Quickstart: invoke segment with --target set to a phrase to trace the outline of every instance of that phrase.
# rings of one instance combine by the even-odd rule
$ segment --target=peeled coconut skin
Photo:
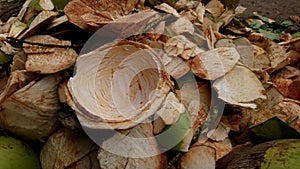
[[[0,168],[3,169],[40,169],[40,166],[39,161],[37,156],[31,148],[27,145],[21,141],[11,137],[5,136],[0,136]]]

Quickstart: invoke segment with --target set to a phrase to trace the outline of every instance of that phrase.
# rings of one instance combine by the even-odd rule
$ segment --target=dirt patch
[[[257,12],[262,15],[266,16],[270,18],[283,18],[285,19],[292,15],[296,15],[300,16],[300,5],[299,0],[284,0],[286,1],[278,0],[240,0],[240,4],[245,7],[247,8],[244,15],[245,18],[251,17],[253,12]]]

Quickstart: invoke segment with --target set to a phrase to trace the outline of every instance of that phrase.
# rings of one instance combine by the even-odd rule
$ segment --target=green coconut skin
[[[293,169],[297,168],[296,166],[300,167],[299,166],[300,154],[300,141],[298,140],[282,140],[273,144],[272,147],[267,150],[264,156],[264,161],[261,165],[261,169]]]
[[[191,141],[192,137],[190,138],[186,138],[186,137],[192,129],[192,124],[191,120],[187,111],[185,113],[181,114],[179,118],[176,123],[173,124],[166,127],[163,133],[163,134],[156,136],[156,138],[158,142],[162,147],[167,149],[168,151],[171,147],[174,150],[181,151],[185,151],[183,146],[189,145]]]
[[[21,141],[11,137],[5,136],[0,136],[0,168],[3,169],[40,169],[40,166],[39,161],[37,156],[31,148],[27,145]]]

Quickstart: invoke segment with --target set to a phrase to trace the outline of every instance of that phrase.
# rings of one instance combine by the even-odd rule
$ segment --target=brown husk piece
[[[102,0],[98,1],[88,0],[74,0],[67,4],[67,6],[63,9],[68,18],[70,22],[76,25],[82,29],[90,32],[94,32],[104,25],[116,19],[126,15],[131,14],[133,10],[137,7],[140,1],[136,0],[125,1],[121,0],[114,1],[110,0]]]
[[[215,169],[216,163],[215,155],[216,151],[214,148],[208,146],[202,145],[200,146],[195,146],[191,148],[190,149],[181,159],[179,162],[179,168],[182,169]]]
[[[296,68],[288,66],[286,66],[286,67],[272,77],[272,81],[280,92],[286,97],[291,98],[296,100],[300,100],[300,92],[299,88],[300,84],[300,70]]]
[[[252,71],[244,66],[236,65],[233,69],[224,76],[216,80],[213,84],[213,86],[218,94],[218,97],[227,102],[231,104],[238,105],[243,107],[256,108],[256,104],[254,102],[255,100],[260,99],[266,99],[265,90],[263,85]]]
[[[138,168],[142,166],[146,169],[160,169],[166,166],[167,162],[165,153],[161,152],[156,141],[155,137],[153,137],[153,127],[151,123],[141,123],[132,129],[120,131],[115,135],[111,138],[105,141],[100,147],[98,155],[99,162],[101,168],[118,168],[122,169],[129,168]]]
[[[200,129],[210,118],[210,108],[222,100],[228,105],[239,108],[238,112],[225,112],[218,127],[205,130],[205,140],[199,139],[192,147],[188,141],[174,148],[179,151],[187,151],[181,160],[177,159],[175,166],[181,168],[216,168],[215,162],[233,149],[228,135],[229,129],[243,134],[233,142],[237,144],[251,140],[247,138],[239,138],[248,133],[248,123],[255,125],[276,116],[300,132],[299,80],[300,40],[287,33],[281,36],[278,43],[273,42],[235,17],[244,9],[239,7],[234,10],[232,5],[226,6],[234,1],[209,1],[207,5],[192,0],[160,1],[153,2],[157,6],[142,6],[152,2],[140,0],[122,1],[102,0],[98,1],[84,0],[72,0],[64,9],[65,15],[54,9],[50,0],[38,2],[42,9],[33,9],[30,3],[34,1],[27,0],[18,16],[5,23],[0,22],[0,43],[2,52],[13,56],[10,78],[1,78],[0,92],[0,123],[2,128],[23,139],[41,140],[50,136],[41,152],[42,168],[90,169],[109,168],[165,168],[168,162],[173,164],[173,160],[167,159],[165,152],[161,152],[153,134],[164,132],[165,126],[175,124],[183,110],[187,111],[193,124],[189,134],[194,134],[193,144]],[[78,105],[78,98],[74,97],[74,90],[81,90],[85,83],[94,82],[103,87],[100,92],[117,96],[124,94],[123,86],[130,71],[121,75],[114,82],[118,82],[120,88],[108,88],[103,79],[93,80],[95,74],[99,77],[107,73],[108,76],[117,76],[104,70],[114,65],[115,58],[123,56],[124,48],[129,49],[129,53],[140,59],[146,54],[157,59],[167,86],[159,85],[152,77],[139,87],[136,77],[130,83],[130,94],[145,98],[141,100],[121,97],[119,104],[123,106],[137,100],[135,107],[150,100],[148,96],[159,93],[143,92],[145,88],[150,92],[158,85],[165,96],[147,105],[152,107],[146,116],[136,116],[130,119],[124,116],[118,121],[123,114],[117,114],[104,110],[99,117],[95,117],[99,109],[92,113],[82,108],[84,104]],[[105,65],[89,75],[95,60],[81,64],[86,70],[75,84],[81,83],[73,88],[70,78],[77,55],[73,48],[80,50],[80,44],[70,44],[79,40],[73,33],[74,24],[90,34],[98,30],[100,43],[90,44],[97,50],[83,52],[87,56],[97,58],[99,53],[108,52],[109,45],[96,49],[97,47],[120,38],[129,39],[116,45],[121,47],[110,52],[114,58],[106,57]],[[117,129],[117,134],[106,140],[99,149],[87,136],[83,136],[80,124],[94,129],[101,133],[103,128]],[[86,104],[95,104],[90,98],[84,96],[91,92],[93,97],[97,91],[86,87],[80,96]],[[154,63],[149,59],[135,63],[143,68]],[[96,99],[100,99],[100,104],[107,108],[106,100],[110,95],[103,95],[102,99],[97,94]],[[131,141],[134,138],[148,138],[144,143]],[[23,43],[23,51],[16,52],[16,48],[19,42]],[[251,154],[249,150],[243,149],[239,156]],[[290,17],[295,24],[299,24],[299,17]],[[140,53],[136,50],[131,52],[132,45],[144,51]],[[191,79],[183,79],[188,74],[199,76]],[[69,73],[65,79],[65,74],[56,74],[61,71]],[[179,80],[175,87],[169,76],[175,81]],[[156,119],[153,123],[145,123],[150,119]],[[234,160],[230,160],[233,167],[237,166]],[[224,41],[225,45],[217,45],[219,41]],[[52,34],[31,36],[38,33]],[[76,117],[84,121],[79,124]],[[126,115],[131,115],[132,111],[127,111]],[[99,139],[103,139],[103,135],[99,134]],[[64,36],[66,32],[72,36]],[[76,27],[76,33],[81,31]],[[149,153],[156,154],[148,157]],[[156,85],[151,86],[153,81]]]
[[[26,70],[30,72],[34,72],[42,74],[48,74],[55,73],[73,66],[77,58],[77,54],[74,49],[71,48],[71,42],[57,39],[48,35],[36,35],[26,39],[26,41],[33,43],[38,43],[44,45],[37,45],[25,43],[23,44],[24,50],[27,55],[27,59],[25,64]],[[55,47],[56,44],[59,47]],[[53,46],[50,45],[55,45]]]
[[[7,98],[19,89],[23,88],[26,85],[36,78],[36,77],[33,73],[27,72],[23,70],[19,70],[12,72],[12,73],[9,77],[7,81],[6,85],[3,91],[1,91],[0,98],[0,104],[4,102]]]
[[[53,133],[46,142],[41,151],[40,157],[41,165],[43,169],[75,169],[81,167],[87,169],[100,169],[98,160],[97,159],[97,152],[98,146],[91,140],[87,136],[74,133],[70,130],[65,128],[63,128]]]
[[[28,37],[36,33],[41,29],[47,27],[55,18],[58,14],[58,12],[50,11],[43,11],[39,13],[31,23],[28,29],[20,35],[17,37],[20,39]]]
[[[225,125],[221,122],[217,127],[216,129],[213,129],[207,132],[207,138],[201,137],[192,145],[192,147],[199,146],[207,146],[215,149],[215,156],[216,160],[220,159],[221,158],[227,154],[232,150],[232,145],[228,135],[230,130],[230,128]]]
[[[45,77],[39,80],[33,81],[23,87],[12,94],[1,104],[0,121],[2,127],[19,136],[25,139],[40,139],[43,137],[49,136],[59,125],[57,111],[61,108],[61,104],[59,102],[57,94],[57,86],[60,82],[63,76],[59,74],[52,74]]]
[[[214,80],[222,76],[223,76],[232,69],[237,62],[240,57],[240,56],[236,49],[235,48],[227,47],[222,47],[204,52],[201,53],[196,56],[190,62],[192,72],[199,77],[209,80]]]

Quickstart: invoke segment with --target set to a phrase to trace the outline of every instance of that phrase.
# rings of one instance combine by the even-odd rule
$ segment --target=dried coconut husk
[[[18,70],[13,72],[12,72],[7,81],[4,88],[3,87],[3,91],[1,91],[0,98],[0,104],[4,102],[8,97],[19,89],[23,87],[29,83],[33,80],[37,78],[33,73],[27,72],[23,70]]]
[[[285,122],[288,123],[292,122],[290,125],[298,131],[300,131],[300,122],[299,118],[294,118],[299,116],[300,105],[298,101],[290,99],[283,99],[283,98],[280,93],[268,90],[268,96],[271,97],[281,97],[281,99],[271,99],[266,102],[262,103],[258,106],[256,110],[247,108],[240,108],[240,112],[237,118],[237,116],[238,115],[228,115],[225,119],[221,120],[229,127],[233,130],[236,131],[240,131],[245,130],[245,129],[249,123],[254,124],[252,125],[257,125],[266,121],[271,118],[276,117]],[[236,122],[234,123],[230,122],[228,118],[234,118],[234,116],[236,116]]]
[[[0,123],[2,127],[19,136],[26,139],[40,139],[44,137],[49,136],[59,125],[57,112],[61,107],[58,97],[57,92],[57,86],[60,82],[63,76],[59,74],[52,74],[54,75],[49,75],[39,80],[32,81],[28,84],[20,89],[11,94],[7,99],[5,99],[1,105],[0,119]],[[11,89],[15,89],[17,83],[13,83]]]
[[[94,32],[102,26],[111,22],[122,16],[131,14],[133,10],[137,7],[140,2],[139,0],[135,0],[127,1],[120,0],[116,1],[108,0],[95,1],[91,0],[74,0],[67,4],[64,10],[70,22],[76,25],[82,29],[90,32]]]
[[[215,155],[216,151],[214,148],[208,146],[202,145],[200,146],[196,146],[191,148],[188,153],[187,153],[183,156],[179,162],[179,168],[182,169],[215,169],[216,163]]]
[[[51,23],[55,18],[58,14],[58,12],[50,11],[43,10],[43,11],[38,14],[34,19],[29,26],[29,28],[24,32],[18,36],[16,37],[20,38],[18,39],[25,38],[32,35],[36,33],[41,29],[51,24]]]
[[[166,54],[162,56],[162,61],[164,65],[166,72],[175,79],[178,79],[184,76],[184,75],[190,71],[190,67],[188,65],[182,58],[174,56],[167,56]]]
[[[120,131],[115,135],[111,138],[105,141],[100,147],[98,155],[99,162],[101,168],[121,168],[119,169],[128,168],[137,168],[141,167],[147,169],[157,169],[164,168],[167,163],[166,154],[162,152],[159,148],[155,138],[153,135],[153,128],[152,124],[148,122],[149,123],[142,123],[132,129]]]
[[[43,169],[72,169],[76,168],[93,169],[100,169],[98,160],[97,159],[97,152],[98,146],[91,141],[87,136],[74,133],[70,129],[62,128],[50,136],[44,145],[41,151],[40,157],[41,165]]]
[[[264,88],[262,84],[253,72],[249,69],[243,66],[237,65],[234,68],[224,76],[218,79],[213,83],[213,87],[215,88],[219,98],[231,104],[238,105],[243,107],[256,108],[257,106],[254,101],[260,99],[266,99],[266,93]]]
[[[25,39],[29,42],[34,44],[25,43],[23,44],[24,50],[27,55],[27,59],[25,64],[26,70],[30,72],[34,72],[42,74],[48,74],[55,73],[73,66],[76,60],[77,54],[74,49],[71,48],[71,42],[57,39],[48,35],[36,35]],[[33,45],[38,44],[40,45]]]
[[[76,68],[76,74],[69,80],[69,89],[76,106],[77,115],[82,125],[90,128],[99,129],[111,128],[116,129],[126,129],[134,126],[143,121],[153,114],[159,109],[171,86],[169,77],[165,72],[161,62],[155,51],[154,51],[146,45],[136,42],[128,41],[124,41],[119,43],[113,43],[105,45],[87,54],[81,56],[77,59]]]
[[[283,69],[282,69],[276,74],[272,77],[272,81],[280,92],[286,97],[291,98],[296,100],[300,100],[300,92],[299,88],[300,84],[300,73],[299,69],[293,67],[287,66]]]
[[[204,52],[203,52],[193,58],[190,62],[192,72],[197,76],[208,80],[214,80],[222,76],[223,76],[233,68],[237,62],[239,60],[240,56],[236,49],[231,47],[222,47],[214,49]]]

